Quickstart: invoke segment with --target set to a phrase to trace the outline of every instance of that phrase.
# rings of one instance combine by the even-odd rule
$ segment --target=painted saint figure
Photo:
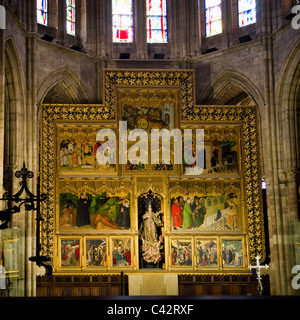
[[[75,266],[79,265],[80,259],[80,254],[79,249],[80,251],[79,241],[78,241],[73,244],[69,243],[62,245],[62,256],[61,265],[64,266]]]
[[[76,221],[76,225],[79,227],[86,225],[90,225],[89,204],[90,205],[88,198],[81,194],[79,199],[78,200],[77,214]]]
[[[178,201],[177,197],[174,201],[174,203],[172,205],[173,224],[173,227],[176,228],[180,228],[182,225],[182,210],[181,206],[178,202]]]
[[[116,222],[117,223],[119,227],[121,227],[125,229],[130,229],[130,204],[128,199],[124,199],[126,200],[123,200],[122,205],[120,208]]]
[[[183,221],[182,228],[184,229],[188,229],[192,228],[193,224],[193,217],[192,219],[193,214],[191,206],[193,204],[194,200],[193,196],[192,198],[188,199],[187,200],[184,206],[183,213]]]

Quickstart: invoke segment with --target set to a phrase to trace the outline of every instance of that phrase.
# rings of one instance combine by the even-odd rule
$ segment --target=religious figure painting
[[[176,239],[173,238],[171,241],[171,263],[172,267],[192,267],[193,263],[192,239],[184,239],[180,238]]]
[[[107,240],[105,239],[86,238],[85,241],[86,266],[89,267],[106,267],[107,265]]]
[[[133,133],[132,131],[142,130],[150,137],[153,130],[157,130],[161,133],[163,129],[171,132],[174,128],[179,128],[179,117],[178,113],[179,107],[179,93],[178,89],[171,89],[161,88],[157,89],[145,88],[117,88],[118,99],[120,104],[118,109],[118,120],[123,122],[122,126],[127,132],[128,136]],[[129,173],[139,173],[159,171],[165,171],[169,172],[177,169],[174,159],[174,156],[171,152],[170,159],[162,159],[159,155],[161,147],[151,149],[151,143],[149,138],[148,150],[151,150],[148,154],[143,154],[144,150],[136,150],[141,155],[134,159],[128,159],[127,163],[123,164],[122,171],[132,171]],[[128,140],[128,149],[133,153],[136,141]]]
[[[173,164],[171,160],[167,161],[162,160],[150,165],[152,171],[170,171],[174,169],[174,168]],[[135,159],[134,161],[127,160],[127,162],[125,166],[125,170],[128,171],[144,171],[147,169],[147,165],[146,165],[140,161],[138,163]]]
[[[129,131],[135,129],[142,129],[150,134],[152,129],[165,129],[172,130],[174,127],[174,105],[170,103],[165,103],[160,106],[136,106],[129,104],[124,104],[122,111],[122,121],[127,121],[127,130]]]
[[[80,239],[73,239],[61,239],[60,242],[61,251],[60,249],[61,255],[61,266],[64,267],[80,267],[80,262],[81,264],[80,257],[81,253],[80,246]]]
[[[179,195],[171,196],[171,225],[173,230],[212,230],[229,231],[240,230],[239,213],[239,193],[230,192],[230,193],[214,195],[210,196],[199,194],[191,196],[183,195]]]
[[[218,250],[217,239],[197,239],[196,242],[196,266],[200,268],[204,268],[217,267],[218,265]]]
[[[203,168],[200,168],[201,161],[196,159],[200,159],[200,153],[203,152],[202,149],[196,147],[190,143],[185,144],[183,151],[184,156],[183,160],[184,168],[203,169],[203,174],[238,174],[238,154],[236,150],[237,144],[235,141],[216,141],[212,142],[204,142],[204,159]],[[194,161],[193,162],[192,157],[194,157]],[[198,163],[199,168],[196,167]]]
[[[243,256],[243,243],[242,239],[222,239],[222,255],[223,267],[241,267],[244,265]]]
[[[58,126],[58,143],[57,147],[58,159],[58,169],[61,174],[88,173],[112,173],[116,172],[116,161],[115,157],[116,151],[116,140],[109,137],[104,137],[101,141],[97,136],[98,131],[107,127],[96,125],[71,125],[64,127]]]
[[[192,170],[204,169],[201,174],[216,175],[236,175],[240,172],[239,168],[240,150],[239,141],[240,131],[239,127],[223,127],[195,126],[193,129],[193,133],[191,137],[186,139],[183,148],[183,164],[185,169],[188,168]],[[204,129],[204,151],[202,145],[196,143],[196,134],[195,136],[196,129]],[[190,129],[190,127],[186,127],[185,129]],[[203,157],[203,163],[201,160]]]
[[[132,265],[132,239],[130,238],[113,238],[111,241],[111,250],[112,266],[115,267],[121,268],[126,267],[131,267]]]
[[[169,144],[170,145],[164,145],[160,142],[157,149],[151,147],[151,166],[152,171],[157,171],[166,172],[176,169],[174,154],[175,150],[174,149],[174,142],[170,139],[171,140]],[[162,150],[167,151],[168,151],[169,155],[168,159],[164,157]],[[153,159],[158,159],[154,162]]]
[[[125,166],[125,170],[128,171],[142,171],[146,170],[146,166],[143,162],[134,160],[133,161],[127,160],[127,162]]]
[[[165,162],[164,160],[163,160],[159,162],[155,164],[154,163],[152,167],[153,171],[170,171],[174,169],[174,168],[173,164],[171,160]]]
[[[167,172],[173,171],[175,169],[174,162],[174,152],[170,152],[170,159],[162,159],[161,150],[162,147],[161,144],[157,150],[151,150],[151,143],[147,146],[151,152],[145,153],[144,157],[148,160],[146,165],[142,159],[135,159],[127,160],[127,162],[124,166],[125,171],[131,171],[135,173],[137,172],[142,173],[146,171]],[[134,148],[133,144],[128,142],[128,149]],[[137,153],[138,151],[142,155],[142,151],[137,148]],[[159,159],[156,161],[154,161],[155,158]]]
[[[126,230],[130,229],[130,195],[128,192],[127,196],[110,195],[105,192],[98,194],[92,194],[88,192],[78,194],[69,192],[59,194],[59,230],[70,231],[79,230],[83,231],[100,230]]]

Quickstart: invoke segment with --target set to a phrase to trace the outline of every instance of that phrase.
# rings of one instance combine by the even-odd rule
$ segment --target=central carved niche
[[[146,193],[140,194],[138,198],[138,209],[137,207],[138,214],[139,236],[139,256],[140,268],[161,268],[164,263],[164,253],[163,249],[164,237],[164,216],[162,212],[163,204],[163,196],[150,190]]]

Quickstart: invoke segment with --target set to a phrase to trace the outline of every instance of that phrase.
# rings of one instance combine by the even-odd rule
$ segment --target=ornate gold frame
[[[57,253],[57,258],[55,262],[55,267],[58,269],[66,271],[76,271],[81,270],[82,266],[83,258],[83,239],[79,234],[78,236],[74,235],[75,236],[60,236],[56,238],[57,244],[56,243]],[[79,240],[79,251],[80,255],[79,260],[79,266],[63,266],[61,262],[62,262],[61,251],[61,242],[64,240]]]
[[[105,191],[108,194],[106,195],[115,196],[113,195],[126,196],[129,192],[132,200],[133,199],[132,192],[129,181],[121,181],[121,182],[117,179],[98,179],[88,180],[78,177],[80,178],[72,179],[69,178],[65,179],[57,179],[56,184],[55,211],[59,213],[59,196],[62,191],[72,193],[79,194],[88,192],[92,194],[100,194]],[[80,230],[60,230],[59,225],[58,216],[56,213],[55,218],[55,233],[58,234],[83,234],[87,232]],[[133,214],[134,203],[131,199],[132,205],[131,203],[130,215],[132,223],[130,224],[135,225],[135,218]],[[100,233],[104,235],[110,233],[108,234],[121,233],[117,230],[111,230],[102,230]],[[88,234],[99,234],[98,230],[88,231]],[[129,230],[123,230],[120,232],[125,234],[130,232],[130,228]]]
[[[57,231],[54,213],[57,209],[57,197],[59,181],[63,182],[84,180],[95,179],[100,182],[120,184],[124,186],[131,185],[132,205],[131,211],[132,223],[132,228],[130,232],[125,231],[118,234],[113,233],[113,237],[132,237],[132,246],[135,257],[133,271],[138,270],[138,225],[134,213],[137,207],[137,199],[139,194],[151,190],[160,194],[164,200],[164,214],[165,256],[169,256],[169,246],[171,237],[191,237],[194,246],[197,238],[216,237],[221,241],[221,237],[238,237],[243,239],[244,253],[244,268],[245,272],[247,265],[257,254],[265,259],[264,235],[260,186],[261,185],[257,125],[257,113],[255,107],[228,106],[194,106],[194,72],[190,70],[177,70],[173,71],[157,70],[108,70],[104,71],[104,104],[98,105],[43,105],[41,116],[41,192],[48,194],[48,199],[42,203],[42,212],[45,219],[42,226],[41,236],[42,254],[50,256],[57,271],[64,271],[57,265],[58,241],[61,237],[79,237],[79,234],[63,234]],[[178,93],[177,116],[179,127],[228,126],[239,127],[241,134],[241,159],[243,159],[243,166],[239,176],[200,177],[192,178],[182,175],[182,170],[178,170],[174,173],[163,172],[125,173],[119,168],[115,177],[102,174],[98,176],[92,175],[85,177],[71,176],[58,176],[55,168],[57,159],[56,138],[56,127],[64,124],[100,124],[115,128],[120,117],[118,95],[121,89],[134,92],[141,89],[173,91]],[[170,209],[169,194],[175,187],[182,188],[187,185],[196,185],[200,188],[202,183],[214,186],[240,186],[242,196],[243,216],[243,229],[239,232],[210,233],[184,232],[175,232],[170,230]],[[112,237],[105,231],[96,235],[102,237],[107,235],[109,245]],[[171,271],[170,262],[166,258],[165,271]],[[96,236],[95,234],[81,234],[83,242],[85,237]],[[234,272],[233,267],[226,271],[221,268],[215,272],[223,271]],[[196,268],[190,268],[189,271],[203,271]],[[176,268],[176,272],[182,271]]]
[[[107,270],[108,266],[109,266],[108,255],[109,246],[108,241],[108,237],[106,236],[86,236],[85,238],[84,236],[83,248],[84,246],[83,253],[83,270],[86,271],[99,271],[99,269]],[[106,265],[104,266],[87,266],[86,261],[87,252],[86,241],[89,240],[102,240],[104,239],[106,243]]]
[[[112,270],[136,270],[138,264],[136,260],[136,256],[135,252],[136,248],[136,237],[130,236],[124,236],[120,235],[122,236],[114,236],[110,237],[109,248],[110,252],[109,250],[110,255],[108,255],[110,258],[109,265],[109,269]],[[129,266],[113,266],[112,258],[113,241],[116,240],[127,240],[125,239],[130,240],[131,252],[131,265]]]
[[[192,247],[191,254],[192,261],[191,262],[191,266],[183,266],[185,265],[178,266],[172,265],[172,256],[171,254],[166,255],[168,256],[168,263],[169,269],[173,271],[178,270],[194,270],[194,259],[195,253],[194,238],[190,236],[186,236],[174,237],[171,236],[169,239],[169,246],[168,250],[170,254],[171,253],[172,240],[173,242],[174,240],[181,241],[190,241]]]
[[[195,259],[194,264],[194,269],[201,271],[207,271],[211,270],[211,271],[220,269],[220,249],[219,240],[218,238],[213,236],[209,237],[208,237],[198,236],[200,237],[195,237],[195,242],[194,249],[195,253],[194,255]],[[205,240],[203,241],[215,240],[217,245],[217,266],[198,266],[197,261],[197,240]]]
[[[247,269],[247,265],[249,265],[249,260],[247,256],[245,256],[245,251],[247,250],[246,239],[247,241],[247,236],[242,237],[222,236],[224,237],[220,237],[219,241],[220,249],[220,256],[219,254],[220,260],[220,269],[223,271],[229,271],[233,269]],[[237,266],[227,266],[227,267],[223,265],[222,256],[222,241],[224,240],[229,240],[227,241],[233,240],[240,241],[242,242],[243,256],[243,265],[241,266],[235,267]]]
[[[81,131],[88,130],[94,133],[95,136],[99,129],[112,129],[117,134],[117,126],[109,122],[105,122],[83,121],[78,122],[74,121],[60,121],[56,121],[55,129],[56,145],[54,155],[55,159],[56,159],[54,168],[56,172],[58,172],[59,177],[64,177],[64,178],[84,175],[85,177],[88,176],[94,177],[96,175],[104,174],[107,176],[117,176],[119,167],[118,165],[115,165],[115,170],[111,171],[106,171],[92,170],[85,172],[77,170],[69,171],[62,171],[59,165],[60,159],[59,151],[60,147],[59,145],[61,136],[67,135],[68,138],[71,138],[73,136],[69,133],[65,133],[71,130],[75,130],[76,129]],[[116,159],[116,160],[118,164],[118,159]]]

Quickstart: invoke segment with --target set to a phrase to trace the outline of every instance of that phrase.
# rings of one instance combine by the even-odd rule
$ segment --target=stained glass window
[[[239,21],[239,27],[241,27],[246,26],[251,24],[256,23],[256,1],[254,0],[240,0],[238,1]]]
[[[37,21],[39,24],[48,25],[48,1],[46,0],[37,0]]]
[[[133,14],[133,0],[112,0],[112,8],[113,30],[113,42],[133,42],[134,40]]]
[[[66,16],[66,29],[68,34],[75,35],[76,29],[76,0],[66,0],[66,11],[67,9]]]
[[[168,41],[167,26],[167,0],[146,0],[146,10],[147,32],[147,43],[165,43]]]
[[[206,0],[205,3],[206,23],[206,35],[207,37],[222,33],[222,15],[221,4],[221,0]]]

